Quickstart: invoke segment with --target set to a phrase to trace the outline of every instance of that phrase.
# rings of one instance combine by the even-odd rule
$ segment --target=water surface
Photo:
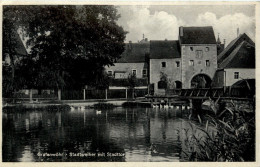
[[[43,161],[72,161],[76,162],[85,161],[170,161],[185,161],[182,155],[182,150],[185,137],[182,132],[182,129],[188,129],[189,125],[184,115],[189,113],[175,109],[170,109],[132,108],[116,108],[112,110],[102,110],[102,114],[97,114],[95,109],[87,109],[84,111],[77,110],[65,112],[32,111],[22,112],[3,112],[3,161],[9,161],[13,162],[20,161],[26,162]]]

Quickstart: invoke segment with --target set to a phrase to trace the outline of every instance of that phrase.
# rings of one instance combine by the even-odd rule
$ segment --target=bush
[[[224,110],[214,117],[207,115],[208,120],[207,120],[205,125],[205,129],[197,126],[191,123],[190,124],[191,128],[189,133],[189,129],[183,129],[185,132],[185,148],[183,152],[189,161],[226,161],[230,162],[235,161],[255,161],[255,113],[251,111],[242,110],[233,104],[233,107],[226,107]],[[200,123],[202,123],[201,118],[198,116]]]
[[[116,106],[110,103],[96,103],[98,104],[94,104],[94,108],[99,109],[111,109],[115,107]]]

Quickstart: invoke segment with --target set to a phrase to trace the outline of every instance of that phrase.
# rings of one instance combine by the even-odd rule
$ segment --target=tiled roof
[[[219,68],[255,68],[255,46],[246,41],[243,41],[236,47],[230,55],[219,64]]]
[[[127,43],[125,46],[125,51],[122,53],[121,58],[115,63],[138,63],[145,62],[145,57],[149,52],[149,48],[150,44],[148,43]]]
[[[242,41],[247,41],[249,44],[254,45],[254,43],[245,33],[239,36],[228,44],[228,45],[218,56],[218,64],[221,64],[223,60],[229,56],[229,53],[230,55],[232,51],[240,44],[241,44]]]
[[[179,34],[180,43],[183,44],[216,44],[216,41],[214,33],[212,26],[208,26],[206,27],[180,27],[180,31],[182,28],[183,32],[183,35]]]
[[[177,40],[166,40],[162,41],[157,40],[159,41],[151,41],[150,44],[150,59],[164,59],[179,58],[181,57],[179,43]]]

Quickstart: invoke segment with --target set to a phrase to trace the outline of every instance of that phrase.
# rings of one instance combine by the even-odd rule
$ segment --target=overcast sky
[[[255,42],[255,5],[246,5],[242,6],[232,5],[219,5],[205,6],[183,5],[181,6],[118,6],[118,11],[121,15],[121,17],[118,21],[118,24],[122,26],[128,33],[126,38],[126,42],[130,41],[136,42],[142,39],[142,34],[150,40],[162,40],[166,39],[171,40],[178,40],[178,26],[213,26],[216,38],[217,38],[218,32],[222,43],[225,38],[227,44],[232,40],[237,37],[237,28],[239,28],[240,34],[245,33]]]

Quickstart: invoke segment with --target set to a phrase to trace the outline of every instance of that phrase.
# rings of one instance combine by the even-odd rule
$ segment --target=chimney
[[[239,35],[239,28],[237,28],[237,38]]]
[[[179,29],[179,36],[181,36],[182,38],[183,34],[183,26],[180,26]]]
[[[148,40],[148,38],[145,38],[145,42],[149,41]]]
[[[224,47],[225,49],[225,44],[226,40],[225,38],[223,44],[224,42]]]

